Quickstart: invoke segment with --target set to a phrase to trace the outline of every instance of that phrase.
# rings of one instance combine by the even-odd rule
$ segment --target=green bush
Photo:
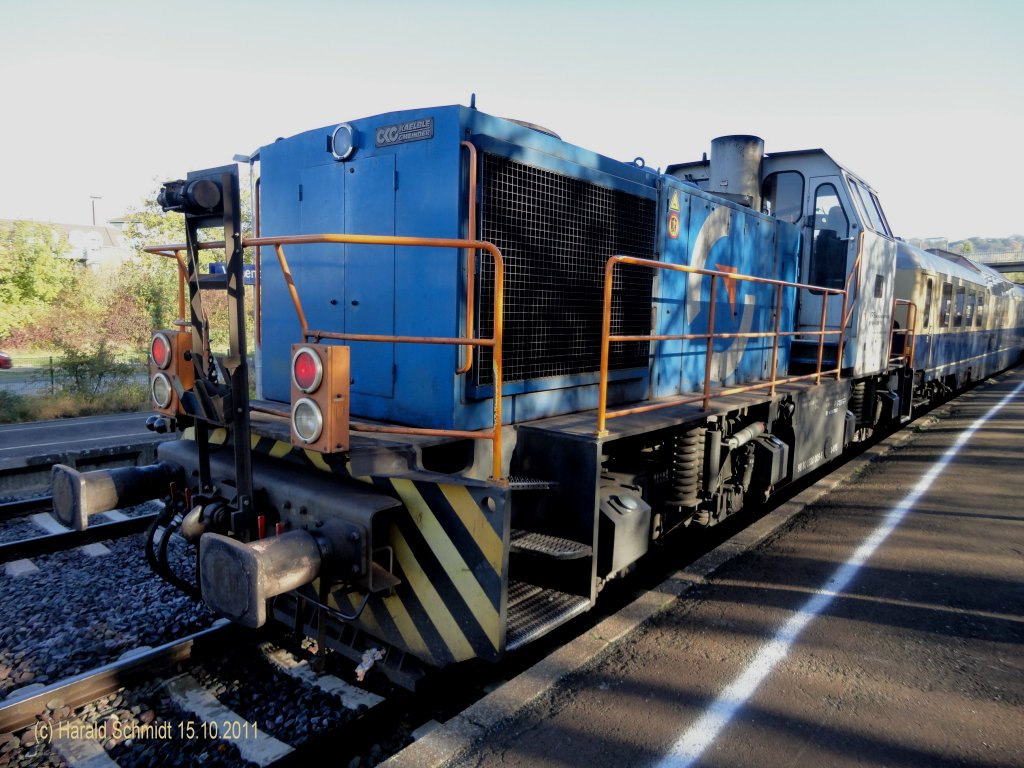
[[[101,342],[94,351],[81,351],[69,348],[64,350],[64,356],[57,365],[57,375],[62,389],[69,394],[93,398],[117,388],[129,385],[137,367],[129,363],[118,361],[106,346],[105,342]]]
[[[0,390],[0,423],[17,423],[36,419],[32,405],[32,398],[5,390]]]

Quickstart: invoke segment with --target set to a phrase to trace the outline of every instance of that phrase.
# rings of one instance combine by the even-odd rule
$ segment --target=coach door
[[[801,268],[801,283],[843,290],[851,264],[856,254],[856,223],[840,177],[836,176],[811,177],[808,186],[808,209],[810,213],[806,219]],[[802,290],[800,294],[797,331],[817,331],[820,327],[824,291]],[[828,298],[826,309],[826,329],[837,330],[841,325],[842,297],[831,293]],[[826,345],[836,343],[836,336],[826,337]],[[817,336],[804,336],[805,341],[817,341]]]

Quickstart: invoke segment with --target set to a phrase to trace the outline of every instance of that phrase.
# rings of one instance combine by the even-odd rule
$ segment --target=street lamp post
[[[91,194],[90,198],[92,202],[92,225],[95,226],[96,224],[96,200],[102,199],[102,196],[92,196]]]

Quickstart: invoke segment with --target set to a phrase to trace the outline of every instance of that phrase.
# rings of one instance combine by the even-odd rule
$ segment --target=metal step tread
[[[522,476],[509,476],[509,488],[512,490],[547,490],[557,488],[559,484],[557,481],[552,481],[538,478],[534,478]]]
[[[506,651],[512,651],[526,644],[589,609],[591,601],[586,597],[564,593],[553,589],[547,589],[522,582],[510,581],[508,589],[508,615],[506,641]]]
[[[539,533],[513,529],[510,534],[510,552],[517,553],[527,553],[546,556],[558,560],[572,560],[592,556],[592,546],[571,540]]]

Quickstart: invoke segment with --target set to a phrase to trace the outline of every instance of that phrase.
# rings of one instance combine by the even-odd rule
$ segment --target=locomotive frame
[[[1021,352],[1024,292],[986,268],[915,250],[894,238],[873,189],[820,150],[768,154],[755,136],[715,139],[711,159],[670,167],[665,174],[575,148],[548,131],[457,106],[382,115],[300,134],[259,150],[255,236],[242,238],[237,167],[211,168],[165,186],[159,202],[185,216],[187,243],[146,249],[176,259],[179,272],[179,328],[156,333],[152,350],[153,429],[182,432],[182,439],[162,444],[154,467],[84,474],[58,466],[53,475],[55,516],[75,528],[127,499],[166,497],[165,513],[148,537],[147,555],[156,572],[242,625],[282,622],[355,659],[380,648],[385,672],[410,687],[428,670],[473,658],[496,660],[591,607],[606,582],[625,574],[671,531],[711,526],[840,455],[851,443],[909,420],[913,406],[1015,363]],[[257,399],[249,402],[241,248],[257,248]],[[231,312],[227,354],[212,351],[201,297],[210,289],[227,290]],[[177,530],[198,548],[195,582],[173,571],[166,557],[168,537]],[[225,249],[226,274],[201,274],[201,251]],[[939,279],[951,286],[944,314]]]

